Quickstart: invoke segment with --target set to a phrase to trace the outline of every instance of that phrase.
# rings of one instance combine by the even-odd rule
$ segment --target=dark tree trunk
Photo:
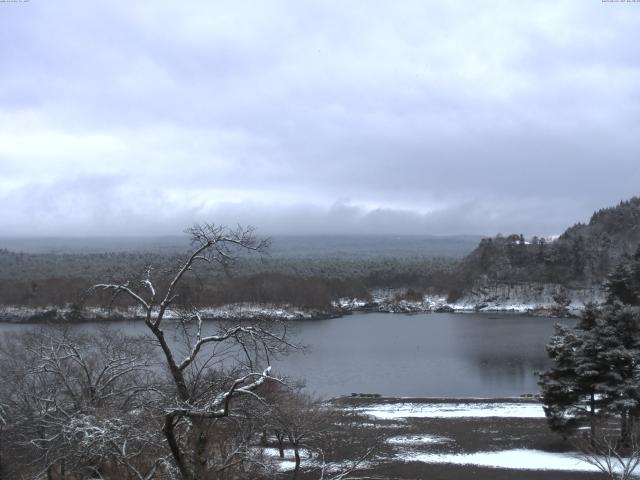
[[[190,473],[175,436],[174,425],[174,419],[173,415],[166,415],[163,430],[173,457],[179,470],[181,475],[184,480],[192,480]]]
[[[177,392],[181,400],[186,401],[189,399],[189,393],[183,373],[176,363],[172,352],[164,336],[164,332],[150,323],[146,323],[157,339],[162,349],[175,385],[177,389]]]
[[[205,419],[193,419],[194,438],[195,442],[194,447],[195,462],[194,469],[195,467],[194,478],[205,480],[207,478],[208,464],[208,445],[209,441],[208,432],[208,421]]]
[[[295,467],[293,475],[293,479],[295,480],[297,477],[299,472],[300,466],[300,462],[299,447],[297,443],[294,443],[293,445],[295,460]]]
[[[621,430],[619,442],[621,448],[624,449],[630,447],[631,443],[630,439],[629,418],[628,411],[624,410],[621,415]]]
[[[276,431],[275,434],[276,436],[279,453],[280,458],[284,458],[284,435],[279,432]]]

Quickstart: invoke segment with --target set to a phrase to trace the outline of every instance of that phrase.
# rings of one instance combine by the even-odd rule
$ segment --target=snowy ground
[[[405,446],[410,445],[422,445],[439,444],[446,443],[454,441],[449,438],[436,436],[427,434],[422,434],[420,435],[401,435],[387,438],[386,440],[388,444],[395,445]]]
[[[294,450],[290,448],[284,448],[284,458],[280,458],[278,448],[261,448],[255,450],[264,456],[268,462],[274,464],[279,471],[286,471],[293,470],[295,466]],[[301,468],[304,469],[310,468],[318,466],[318,462],[311,453],[311,452],[303,448],[299,452],[301,460]]]
[[[572,450],[571,445],[549,430],[540,405],[529,399],[439,399],[363,398],[346,397],[330,402],[338,408],[336,421],[325,431],[329,436],[324,443],[315,444],[312,449],[301,449],[301,465],[300,480],[317,480],[324,469],[324,479],[352,470],[356,459],[376,445],[370,456],[349,474],[349,478],[378,478],[413,479],[422,478],[468,480],[596,480],[602,477],[598,469]],[[279,457],[274,438],[269,437],[269,447],[255,446],[255,454],[283,479],[290,475],[295,466],[293,451],[288,447],[283,458]]]
[[[348,461],[342,462],[323,462],[323,459],[319,452],[312,452],[305,448],[301,448],[299,453],[301,458],[300,469],[304,470],[312,468],[321,469],[328,473],[345,471],[352,468],[353,462]],[[295,461],[293,449],[288,448],[284,449],[284,458],[280,458],[278,448],[258,448],[255,451],[265,457],[265,460],[275,466],[278,471],[283,472],[293,471],[295,468]],[[363,461],[357,464],[361,469],[370,467],[373,463],[369,461]]]
[[[371,472],[393,473],[398,478],[415,478],[416,473],[433,475],[433,478],[458,478],[501,479],[524,478],[547,479],[552,470],[554,479],[597,478],[600,471],[576,451],[571,451],[571,445],[549,431],[541,404],[534,401],[513,399],[495,400],[472,399],[468,400],[418,399],[384,399],[345,399],[343,403],[347,411],[358,413],[363,420],[362,426],[373,424],[378,436],[382,431],[385,446],[382,456],[377,457],[377,465]],[[622,470],[618,464],[616,471]]]
[[[450,454],[430,453],[406,451],[398,454],[397,458],[407,461],[421,462],[430,464],[439,463],[462,465],[471,465],[496,468],[519,470],[544,470],[565,471],[600,472],[597,467],[587,462],[575,453],[557,453],[526,449],[509,450],[489,452],[480,452],[465,454]]]

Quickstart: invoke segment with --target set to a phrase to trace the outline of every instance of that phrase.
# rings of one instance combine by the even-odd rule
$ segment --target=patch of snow
[[[281,472],[293,471],[295,468],[295,462],[293,449],[289,448],[284,448],[285,457],[280,459],[278,449],[270,447],[253,448],[254,453],[260,454],[264,455],[269,463],[275,466],[276,469]],[[317,454],[313,454],[307,449],[301,448],[300,453],[301,461],[300,466],[301,470],[312,468],[322,468],[322,463],[321,459]],[[352,462],[348,461],[342,462],[328,462],[324,464],[325,471],[334,473],[346,470],[352,466]],[[364,461],[358,464],[357,469],[362,469],[371,467],[374,464],[370,461]]]
[[[533,312],[544,312],[552,314],[557,305],[555,301],[555,296],[560,293],[566,293],[571,300],[570,310],[577,312],[583,310],[586,304],[592,302],[600,302],[604,300],[605,294],[604,290],[597,286],[591,287],[568,289],[558,283],[493,283],[485,279],[479,281],[470,289],[466,291],[461,299],[451,306],[457,311],[467,311],[471,310],[488,312],[497,311],[520,313]]]
[[[287,460],[279,460],[277,463],[277,469],[282,472],[291,471],[295,469],[295,461]],[[301,466],[302,468],[302,464],[301,462]]]
[[[344,297],[337,300],[338,301],[333,301],[332,304],[335,307],[339,307],[345,309],[352,310],[356,310],[365,306],[367,302],[361,299],[355,298],[350,298]]]
[[[290,305],[280,306],[270,306],[261,304],[245,303],[239,303],[237,304],[231,304],[220,307],[209,307],[201,309],[202,316],[206,318],[227,319],[246,318],[250,319],[259,318],[270,318],[282,320],[290,320],[309,319],[320,313],[319,311],[302,309]]]
[[[269,464],[274,466],[277,470],[282,472],[294,470],[295,468],[294,450],[290,448],[284,448],[284,458],[280,458],[278,449],[271,447],[256,447],[252,449],[252,453],[256,455],[262,455]],[[309,468],[317,466],[317,462],[309,450],[302,448],[299,451],[301,459],[301,468]]]
[[[411,461],[427,463],[441,463],[461,465],[473,465],[494,468],[525,470],[548,470],[594,472],[599,472],[598,468],[580,459],[579,454],[545,452],[540,450],[521,449],[463,454],[443,454],[416,452],[405,452],[395,456],[405,461]]]
[[[371,428],[377,428],[375,429],[383,428],[387,429],[392,428],[405,428],[406,426],[405,424],[399,423],[385,424],[383,425],[375,423],[368,422],[364,422],[362,423],[358,423],[359,428],[360,427]],[[404,419],[397,419],[400,421],[404,421]]]
[[[391,437],[386,440],[388,444],[397,445],[419,445],[438,444],[452,442],[453,440],[449,438],[443,437],[433,436],[435,435],[422,434],[424,435],[406,435]]]
[[[267,457],[274,458],[279,458],[279,450],[274,447],[262,447],[257,450]],[[299,452],[301,459],[308,459],[312,457],[312,455],[310,451],[304,448],[300,448]],[[284,448],[285,459],[289,459],[294,457],[294,450],[291,448]]]
[[[541,404],[531,403],[390,403],[365,406],[357,409],[360,413],[379,419],[387,420],[403,418],[462,418],[469,417],[473,418],[486,417],[515,418],[546,418]]]

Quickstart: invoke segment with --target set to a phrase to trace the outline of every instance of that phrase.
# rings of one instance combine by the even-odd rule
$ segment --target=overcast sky
[[[196,221],[253,224],[263,233],[398,233],[415,234],[496,233],[555,234],[576,221],[587,221],[592,211],[640,193],[640,3],[612,3],[599,0],[551,1],[232,1],[96,1],[31,0],[23,3],[0,2],[0,235],[135,235],[174,234]]]

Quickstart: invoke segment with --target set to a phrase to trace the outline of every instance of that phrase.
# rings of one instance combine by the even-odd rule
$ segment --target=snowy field
[[[308,472],[312,470],[328,478],[350,471],[354,473],[353,478],[383,478],[391,472],[398,478],[415,478],[418,472],[433,472],[436,477],[450,471],[452,478],[476,478],[480,480],[517,479],[527,471],[527,479],[568,479],[599,478],[600,470],[579,453],[562,451],[567,447],[547,430],[541,405],[531,401],[477,399],[468,401],[461,399],[453,401],[408,399],[372,399],[364,402],[346,397],[342,405],[348,422],[340,421],[333,423],[339,429],[333,433],[341,446],[341,454],[337,459],[332,453],[327,458],[321,449],[301,448],[301,470]],[[289,474],[295,467],[293,451],[287,447],[281,459],[271,440],[269,447],[255,447],[255,452],[261,456],[264,462],[283,475]],[[344,448],[351,449],[354,445],[365,446],[373,442],[378,444],[371,455],[355,466],[359,454],[345,455]],[[363,422],[356,422],[360,428],[352,429],[354,412],[358,413]],[[614,471],[622,471],[621,465],[614,465]]]
[[[354,462],[349,461],[341,462],[325,462],[319,451],[312,452],[305,448],[301,448],[299,452],[301,460],[300,465],[301,470],[305,470],[315,468],[320,469],[328,473],[342,472],[350,469],[354,467]],[[274,465],[279,472],[286,472],[295,470],[295,460],[293,448],[284,448],[284,458],[280,458],[277,448],[256,448],[254,452],[265,457],[265,461]],[[357,462],[357,466],[361,469],[368,468],[372,466],[374,462],[366,461]]]
[[[380,463],[393,462],[411,463],[416,462],[433,465],[452,465],[462,467],[477,467],[506,470],[549,471],[573,473],[597,473],[601,471],[577,452],[549,452],[539,448],[526,447],[517,441],[521,436],[513,436],[515,442],[510,445],[503,442],[499,445],[489,443],[491,437],[487,438],[488,443],[484,445],[480,444],[480,451],[465,451],[464,437],[448,435],[441,430],[415,432],[416,426],[425,424],[419,423],[411,423],[409,419],[473,419],[475,423],[469,427],[482,443],[482,432],[487,427],[477,428],[477,422],[509,422],[513,420],[543,421],[545,417],[542,406],[538,403],[510,401],[494,402],[477,400],[466,402],[437,402],[432,403],[413,401],[385,403],[373,403],[356,407],[355,411],[370,418],[371,422],[396,420],[402,423],[394,425],[394,429],[403,424],[414,431],[403,435],[397,433],[387,436],[384,441],[392,450],[388,452],[386,458],[377,458]],[[494,438],[500,430],[493,427]],[[440,423],[428,429],[436,428]],[[509,435],[505,431],[502,437]],[[622,470],[618,464],[616,470]]]
[[[461,465],[470,465],[494,468],[521,470],[543,470],[566,471],[599,472],[598,468],[582,459],[576,453],[556,453],[525,449],[508,450],[489,452],[480,452],[465,454],[443,454],[419,452],[403,452],[397,455],[400,460],[428,463],[441,463]]]

